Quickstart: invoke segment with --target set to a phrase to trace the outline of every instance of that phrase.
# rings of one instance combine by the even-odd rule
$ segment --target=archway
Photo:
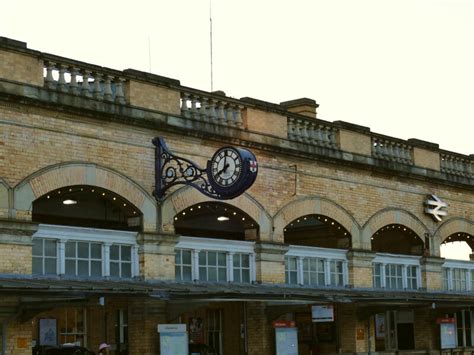
[[[371,250],[376,252],[409,255],[422,255],[425,253],[423,240],[411,229],[401,224],[390,224],[381,228],[374,233],[371,238]]]

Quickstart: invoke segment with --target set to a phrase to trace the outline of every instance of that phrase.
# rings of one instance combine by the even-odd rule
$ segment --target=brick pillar
[[[349,285],[356,287],[364,287],[373,288],[373,282],[372,277],[373,273],[372,262],[375,256],[375,253],[370,251],[356,250],[352,250],[347,253],[348,261]]]
[[[32,235],[37,231],[37,224],[29,222],[25,222],[10,220],[0,220],[0,255],[2,256],[0,260],[0,273],[13,274],[32,274]]]
[[[7,337],[6,352],[7,354],[24,355],[31,355],[32,327],[32,322],[28,321],[21,323],[18,321],[12,321],[7,322],[6,327]]]
[[[256,278],[258,282],[267,283],[285,283],[285,274],[284,255],[288,250],[288,246],[283,244],[261,242],[257,242],[255,247],[256,257]]]
[[[165,302],[146,298],[134,298],[129,305],[129,355],[155,354],[159,354],[160,349],[159,340],[159,334],[157,331],[157,325],[160,324],[167,323],[166,310]]]
[[[274,336],[272,333],[273,330],[265,312],[266,307],[264,302],[248,302],[246,306],[247,308],[247,333],[248,355],[269,355],[274,353]]]
[[[442,290],[443,288],[442,263],[443,264],[445,259],[437,257],[423,257],[421,260],[421,267],[422,287],[428,290]]]
[[[424,308],[414,308],[414,326],[415,348],[417,350],[425,350],[427,351],[432,350],[439,349],[438,338],[436,332],[438,331],[438,327],[435,319],[429,307]]]
[[[140,245],[139,250],[140,274],[145,279],[175,280],[175,245],[177,244],[179,236],[175,234],[153,233],[143,233],[138,236],[138,241]]]
[[[345,353],[367,353],[368,351],[369,335],[370,337],[371,352],[375,352],[375,326],[374,317],[365,317],[361,319],[358,317],[356,305],[352,304],[338,304],[338,328],[340,343],[340,352]],[[369,321],[370,323],[370,330],[369,327]]]

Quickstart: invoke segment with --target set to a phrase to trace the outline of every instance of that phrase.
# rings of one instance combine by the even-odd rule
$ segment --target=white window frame
[[[375,264],[381,264],[381,271],[380,280],[381,288],[387,288],[387,280],[386,269],[385,269],[387,265],[396,265],[402,267],[402,288],[398,290],[417,290],[421,288],[421,256],[404,255],[383,253],[377,253],[375,257],[372,262],[373,268],[372,266],[373,273]],[[416,277],[417,287],[416,289],[408,288],[408,284],[407,269],[408,266],[412,266],[416,267]],[[373,278],[373,285],[375,288],[375,275]],[[390,289],[392,290],[396,290],[398,289]]]
[[[34,275],[53,275],[55,274],[46,274],[45,271],[45,263],[46,259],[50,259],[50,260],[54,259],[56,264],[56,271],[58,268],[58,254],[59,256],[58,249],[58,245],[57,240],[48,238],[41,238],[41,244],[42,254],[40,255],[33,255],[32,253],[32,260],[36,258],[39,259],[40,257],[42,266],[41,265],[42,271],[43,272]],[[54,257],[45,255],[45,243],[46,241],[50,241],[56,244],[56,254]]]
[[[256,280],[255,253],[254,248],[255,242],[240,241],[195,237],[181,236],[175,247],[175,250],[191,250],[192,274],[192,281],[199,281],[199,251],[207,251],[222,252],[226,253],[227,269],[227,282],[234,282],[233,271],[233,258],[234,254],[249,254],[250,278],[250,283],[255,282]]]
[[[101,243],[102,265],[102,277],[110,277],[110,245],[123,245],[131,247],[131,274],[132,278],[139,276],[139,265],[137,236],[139,232],[131,232],[125,231],[88,228],[54,225],[40,224],[38,230],[32,237],[52,240],[56,240],[57,244],[57,275],[65,276],[65,245],[67,241]]]
[[[316,287],[346,287],[348,284],[348,269],[347,250],[343,249],[334,249],[315,247],[304,246],[290,245],[288,251],[285,255],[285,257],[297,257],[297,267],[298,271],[297,274],[298,284],[301,285]],[[303,258],[315,258],[324,260],[325,281],[324,285],[304,284]],[[331,285],[331,271],[330,266],[331,262],[342,262],[343,278],[343,285],[339,286]]]
[[[446,270],[447,274],[447,286],[448,286],[446,291],[455,292],[474,292],[472,279],[474,272],[474,263],[471,261],[456,260],[446,259],[442,266],[443,270],[443,275]],[[454,290],[454,285],[453,270],[457,269],[465,271],[465,276],[466,290]]]

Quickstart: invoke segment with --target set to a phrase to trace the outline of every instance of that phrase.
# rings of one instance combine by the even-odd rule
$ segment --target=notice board
[[[456,341],[457,343],[456,334],[456,324],[454,323],[446,323],[444,324],[440,324],[441,349],[445,349],[456,348],[457,346]]]
[[[276,342],[276,355],[298,355],[298,347],[297,328],[293,327],[294,328],[275,328]]]
[[[186,325],[182,324],[159,324],[158,327],[158,331],[160,334],[160,355],[188,355],[188,335],[186,331]]]

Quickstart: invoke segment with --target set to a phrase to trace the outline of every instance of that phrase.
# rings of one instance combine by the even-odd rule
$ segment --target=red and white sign
[[[436,321],[437,324],[454,324],[456,323],[456,319],[454,318],[442,317],[444,318],[437,318]]]
[[[275,322],[274,320],[272,324],[273,328],[291,328],[295,327],[295,322],[293,321],[280,320],[276,320]]]

